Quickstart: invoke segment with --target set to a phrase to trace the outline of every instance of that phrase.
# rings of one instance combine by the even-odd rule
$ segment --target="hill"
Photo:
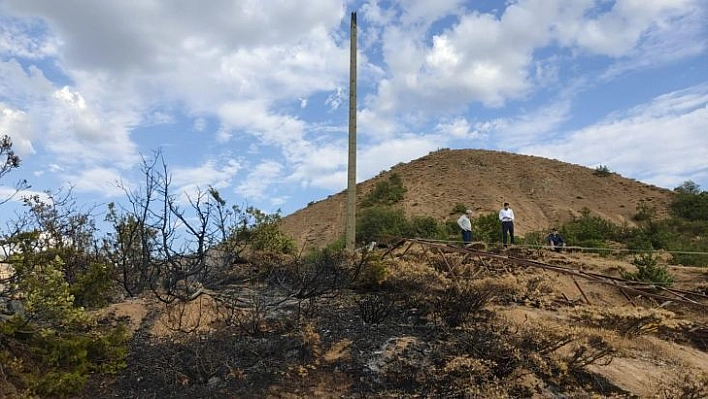
[[[409,216],[431,216],[440,221],[458,217],[452,211],[456,204],[462,204],[480,214],[498,211],[504,202],[509,202],[516,215],[516,234],[522,236],[527,232],[542,229],[566,222],[579,215],[583,208],[589,209],[591,213],[618,224],[634,225],[633,218],[641,202],[655,209],[659,217],[666,216],[672,195],[672,191],[625,178],[615,173],[599,176],[594,169],[546,158],[494,151],[470,149],[464,150],[450,150],[444,149],[404,164],[399,164],[373,178],[357,184],[358,204],[380,182],[389,179],[394,172],[400,177],[407,190],[404,200],[399,204]],[[300,245],[325,245],[343,234],[346,214],[346,190],[308,206],[283,218],[282,229]]]

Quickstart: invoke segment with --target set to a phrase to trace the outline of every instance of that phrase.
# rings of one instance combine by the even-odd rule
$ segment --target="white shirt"
[[[467,231],[471,231],[472,227],[471,222],[467,214],[464,214],[458,218],[457,223],[461,229]]]
[[[504,209],[500,210],[499,214],[499,218],[501,222],[508,221],[514,221],[514,214],[512,208],[507,208],[509,209]]]

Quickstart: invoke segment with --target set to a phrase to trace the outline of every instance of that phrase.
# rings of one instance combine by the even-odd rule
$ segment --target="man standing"
[[[499,218],[501,222],[502,228],[502,240],[504,248],[508,247],[507,246],[507,232],[510,236],[510,244],[513,245],[514,243],[514,214],[513,210],[509,207],[509,203],[505,202],[503,205],[503,209],[499,211]]]
[[[461,230],[462,238],[464,245],[466,246],[471,243],[472,239],[472,227],[470,218],[472,214],[472,210],[467,209],[465,213],[458,218],[457,223]]]

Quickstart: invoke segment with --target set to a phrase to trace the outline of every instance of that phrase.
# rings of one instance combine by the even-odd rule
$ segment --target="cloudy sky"
[[[126,198],[117,183],[138,188],[140,159],[161,149],[172,175],[174,187],[186,192],[213,185],[233,205],[251,204],[267,212],[291,212],[346,188],[350,30],[351,12],[358,13],[358,181],[366,180],[398,163],[413,160],[441,148],[479,148],[543,156],[593,168],[602,165],[626,177],[671,189],[690,179],[708,189],[708,0],[404,0],[61,0],[0,0],[0,132],[11,136],[23,165],[0,181],[5,186],[26,178],[35,192],[70,187],[80,203],[101,204]]]

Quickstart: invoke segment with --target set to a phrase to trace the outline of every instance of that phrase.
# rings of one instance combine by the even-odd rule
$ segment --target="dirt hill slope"
[[[407,190],[405,197],[401,204],[408,216],[432,216],[441,221],[454,217],[452,210],[456,204],[462,204],[480,214],[498,211],[504,202],[509,202],[516,215],[516,234],[522,236],[529,231],[543,229],[566,222],[578,215],[583,208],[588,208],[592,214],[619,224],[626,223],[631,224],[641,202],[656,209],[658,216],[666,215],[673,191],[625,178],[615,173],[605,176],[597,176],[594,169],[550,159],[488,150],[445,150],[437,151],[405,164],[399,164],[371,179],[356,185],[359,202],[374,188],[377,182],[389,179],[394,172],[400,176]],[[309,245],[322,246],[344,233],[346,205],[346,190],[286,216],[283,221],[283,229],[301,245],[308,241]]]

